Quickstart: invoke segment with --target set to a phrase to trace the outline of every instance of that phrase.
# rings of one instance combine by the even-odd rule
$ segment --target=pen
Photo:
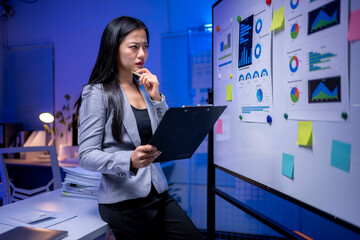
[[[141,77],[141,74],[140,74],[136,72],[132,71],[133,74],[139,77]]]
[[[133,74],[140,78],[141,76],[142,75],[136,72],[132,71]],[[160,83],[157,83],[158,86]]]

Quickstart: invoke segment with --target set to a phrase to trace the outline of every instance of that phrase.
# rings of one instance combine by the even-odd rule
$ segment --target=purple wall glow
[[[54,43],[55,73],[55,110],[60,109],[64,103],[64,94],[70,94],[71,98],[71,104],[74,104],[81,91],[83,85],[87,82],[96,59],[102,32],[109,21],[118,16],[127,15],[139,18],[148,26],[150,33],[150,53],[147,66],[153,72],[158,75],[161,73],[160,64],[160,34],[166,31],[165,6],[165,0],[150,1],[137,1],[136,5],[131,1],[108,1],[92,0],[66,1],[54,0],[50,1],[40,0],[35,3],[29,4],[19,1],[10,1],[16,12],[12,18],[6,21],[8,32],[8,46],[35,45],[46,43]]]
[[[96,0],[64,1],[56,0],[50,1],[40,0],[33,4],[29,4],[19,1],[12,1],[12,4],[16,11],[15,15],[7,21],[8,35],[8,46],[31,45],[38,45],[44,43],[53,43],[55,52],[55,105],[56,109],[60,109],[64,101],[64,94],[70,94],[72,98],[71,101],[73,104],[80,93],[83,85],[87,82],[97,55],[102,32],[108,22],[114,18],[123,15],[127,15],[139,18],[145,22],[148,26],[151,34],[150,53],[147,67],[151,69],[155,74],[160,74],[160,33],[165,32],[164,1],[159,0],[154,2],[142,1],[138,1],[137,6],[141,6],[141,8],[134,7],[133,1],[104,1]]]
[[[55,110],[60,110],[65,101],[64,94],[70,94],[72,106],[82,90],[83,85],[87,83],[90,73],[95,62],[103,29],[110,20],[121,15],[127,15],[139,18],[148,26],[150,33],[150,41],[149,58],[146,66],[161,79],[161,56],[165,57],[161,52],[161,35],[170,32],[186,32],[188,28],[195,27],[211,22],[211,6],[216,1],[199,0],[195,6],[192,1],[159,0],[149,1],[144,0],[130,1],[109,0],[105,1],[97,0],[79,0],[75,1],[65,0],[54,0],[50,1],[44,0],[39,0],[31,4],[15,0],[10,0],[9,4],[15,9],[15,15],[11,18],[0,23],[0,30],[7,29],[5,42],[10,46],[35,45],[52,43],[54,47],[55,95]],[[0,49],[0,121],[3,121],[3,90],[4,51]],[[174,61],[176,67],[187,68],[187,62]],[[3,45],[3,37],[1,36],[0,44]]]

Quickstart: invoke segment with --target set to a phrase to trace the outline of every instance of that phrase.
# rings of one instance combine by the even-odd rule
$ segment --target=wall
[[[127,15],[139,18],[148,26],[150,33],[150,52],[147,66],[155,74],[161,74],[160,67],[160,34],[166,31],[165,6],[165,0],[150,1],[138,0],[136,6],[141,6],[141,8],[135,7],[132,1],[118,1],[114,0],[108,1],[92,0],[66,1],[55,0],[51,1],[41,0],[31,4],[13,0],[11,3],[17,13],[7,22],[8,30],[8,46],[31,45],[36,45],[44,43],[54,43],[55,95],[55,109],[60,110],[65,101],[64,95],[70,93],[72,106],[80,94],[83,85],[87,83],[98,52],[101,36],[104,29],[108,22],[114,18],[123,15]]]
[[[167,0],[167,12],[169,21],[168,22],[168,27],[169,32],[179,32],[186,31],[190,28],[201,26],[205,24],[211,24],[212,20],[212,5],[217,1],[213,0],[196,0],[198,1],[190,0],[185,0],[181,1],[175,0]]]
[[[10,4],[15,10],[15,15],[7,21],[8,46],[35,45],[46,43],[54,43],[55,59],[55,109],[60,110],[65,101],[64,94],[70,94],[72,106],[74,104],[81,91],[83,85],[87,82],[97,55],[102,32],[108,22],[117,16],[126,15],[137,17],[144,21],[150,31],[150,52],[147,67],[157,74],[161,82],[161,58],[168,54],[160,54],[162,50],[160,40],[161,34],[181,31],[186,33],[188,28],[195,27],[211,22],[211,6],[215,1],[202,0],[197,2],[196,6],[190,1],[158,0],[149,2],[144,0],[137,0],[135,8],[132,1],[120,1],[112,0],[108,1],[92,0],[66,1],[55,0],[51,1],[41,0],[31,4],[20,1],[11,0]],[[187,68],[187,62],[176,61],[176,67],[182,69]],[[4,79],[0,78],[1,87]],[[0,110],[2,105],[3,100],[0,100]],[[0,57],[4,55],[1,48]],[[4,68],[0,64],[0,70]],[[0,94],[4,89],[0,88]],[[2,120],[2,110],[0,120]]]

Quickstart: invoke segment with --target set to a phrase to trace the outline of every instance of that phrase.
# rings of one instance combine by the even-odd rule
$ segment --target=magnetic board
[[[356,228],[360,228],[360,93],[359,69],[360,55],[360,41],[348,43],[347,39],[350,11],[360,8],[358,1],[328,0],[305,1],[287,0],[274,0],[269,7],[265,1],[223,0],[213,4],[213,75],[214,105],[228,105],[226,109],[214,127],[214,164],[222,167],[307,205],[340,219]],[[284,26],[271,31],[275,11],[284,6],[285,15]],[[325,86],[329,92],[319,92],[318,88]],[[310,139],[308,129],[309,123],[311,128]],[[264,55],[265,61],[260,61]],[[321,62],[315,62],[320,58]]]

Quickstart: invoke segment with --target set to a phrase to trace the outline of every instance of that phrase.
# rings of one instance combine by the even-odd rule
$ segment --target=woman
[[[147,27],[140,20],[129,17],[119,17],[111,21],[104,30],[97,59],[88,83],[84,88],[82,94],[77,103],[77,111],[79,115],[79,160],[82,167],[89,170],[103,173],[99,193],[99,211],[102,219],[108,223],[117,239],[201,239],[200,235],[192,222],[181,208],[167,192],[168,187],[166,179],[159,163],[152,163],[161,153],[153,146],[147,144],[164,114],[167,109],[165,98],[159,91],[159,85],[157,77],[144,67],[148,54],[149,35]],[[137,82],[133,72],[140,74]],[[139,85],[144,87],[144,92]]]

